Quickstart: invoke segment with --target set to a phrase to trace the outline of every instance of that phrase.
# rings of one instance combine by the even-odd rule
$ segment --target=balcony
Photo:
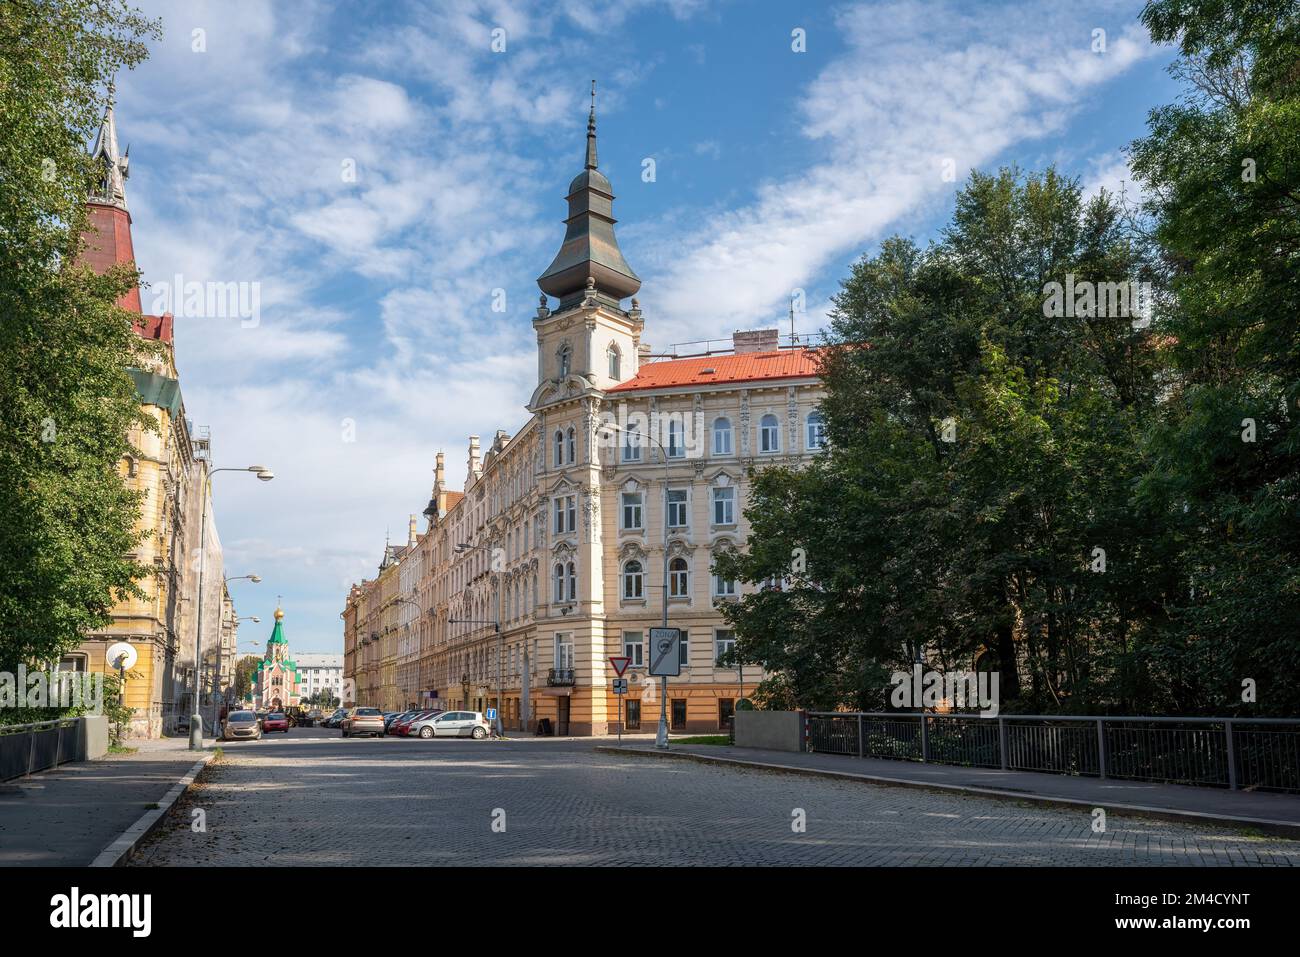
[[[547,682],[547,686],[558,687],[574,686],[576,684],[575,671],[572,669],[553,669],[548,670]]]

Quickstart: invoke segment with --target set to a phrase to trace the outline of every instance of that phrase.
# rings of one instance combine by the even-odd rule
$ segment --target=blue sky
[[[240,614],[264,617],[240,638],[264,642],[277,594],[283,595],[289,639],[298,651],[341,651],[341,609],[349,582],[374,574],[388,528],[397,542],[429,497],[434,452],[445,449],[453,483],[464,480],[467,435],[519,429],[535,377],[535,278],[551,260],[563,234],[564,190],[581,165],[590,79],[597,79],[600,163],[615,185],[620,244],[641,279],[648,342],[657,347],[785,322],[791,290],[806,291],[799,331],[815,331],[848,265],[895,232],[926,241],[947,220],[954,192],[970,169],[1056,164],[1092,191],[1126,179],[1123,147],[1143,131],[1147,110],[1175,97],[1166,50],[1151,47],[1137,20],[1141,3],[709,3],[692,0],[568,0],[564,2],[300,2],[136,0],[165,27],[149,61],[118,81],[118,136],[131,146],[130,204],[147,308],[176,273],[187,281],[259,284],[259,322],[199,315],[178,317],[176,343],[187,413],[210,428],[217,465],[267,464],[278,476],[268,485],[228,472],[216,479],[216,515],[230,576],[258,572],[264,583],[234,585]],[[806,53],[792,51],[794,29],[806,31]],[[1105,52],[1093,51],[1095,29],[1105,30]],[[505,311],[491,309],[497,289],[505,291]],[[655,160],[654,181],[642,177],[645,159]],[[505,50],[491,49],[497,29],[504,30]],[[950,159],[958,182],[942,176]]]

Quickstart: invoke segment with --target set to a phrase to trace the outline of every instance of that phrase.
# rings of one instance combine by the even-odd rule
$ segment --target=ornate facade
[[[438,452],[426,531],[386,551],[377,578],[352,587],[344,612],[345,674],[355,681],[357,703],[392,709],[427,705],[478,710],[499,706],[506,728],[533,729],[545,717],[560,734],[606,734],[617,728],[619,708],[609,656],[631,657],[624,723],[628,731],[654,730],[660,709],[658,680],[647,680],[648,632],[664,618],[685,632],[679,676],[668,681],[670,727],[681,732],[724,728],[738,699],[763,676],[715,664],[732,639],[717,606],[738,596],[738,586],[712,575],[712,556],[745,542],[745,495],[752,471],[772,463],[799,464],[822,446],[816,352],[793,341],[783,348],[775,330],[740,332],[720,348],[705,347],[692,357],[656,356],[643,339],[645,321],[634,297],[641,284],[616,243],[611,182],[597,169],[594,106],[589,120],[584,170],[569,184],[566,234],[556,259],[538,280],[543,295],[533,323],[538,351],[537,380],[521,430],[498,431],[484,454],[478,436],[470,436],[464,491],[447,488],[444,455]],[[396,665],[393,684],[375,678],[390,657]]]

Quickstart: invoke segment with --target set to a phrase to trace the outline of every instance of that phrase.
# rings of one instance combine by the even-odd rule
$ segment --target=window
[[[678,490],[668,490],[667,495],[667,514],[669,527],[682,528],[688,526],[688,490],[680,489]]]
[[[760,453],[775,453],[780,451],[780,432],[778,419],[775,415],[770,413],[763,416],[760,423]]]
[[[671,458],[679,458],[685,456],[684,423],[675,419],[670,419],[668,423],[667,438],[667,455]]]
[[[639,631],[623,631],[623,640],[624,656],[630,659],[630,667],[643,667],[643,633]]]
[[[608,371],[609,377],[616,380],[621,380],[621,357],[619,351],[616,346],[612,345],[607,349]]]
[[[621,497],[622,505],[622,529],[627,530],[638,530],[642,528],[643,510],[643,492],[624,492]]]
[[[555,669],[560,670],[569,670],[573,669],[574,655],[572,637],[569,633],[556,634],[555,643]]]
[[[737,593],[736,581],[726,579],[716,574],[712,576],[713,580],[713,594],[717,597],[734,597]]]
[[[641,438],[638,432],[625,432],[622,454],[623,461],[628,462],[639,462],[641,459]]]
[[[637,560],[630,560],[624,563],[622,575],[622,594],[624,599],[641,599],[644,594],[644,575],[642,563]]]
[[[727,629],[717,629],[715,632],[715,664],[721,659],[723,655],[733,651],[735,644],[734,631]]]
[[[806,421],[806,446],[810,451],[824,448],[826,443],[824,416],[819,412],[815,411],[809,414]]]
[[[576,567],[574,562],[571,561],[567,563],[566,570],[568,600],[571,602],[576,601]]]
[[[734,699],[726,698],[718,699],[718,717],[720,730],[728,730],[734,715]]]
[[[565,600],[566,592],[565,569],[563,563],[557,563],[554,567],[554,601],[562,604]]]
[[[678,557],[669,561],[669,596],[683,598],[689,596],[689,566],[685,558]]]
[[[687,714],[686,699],[675,698],[671,700],[671,728],[674,730],[684,730],[686,726]]]
[[[689,632],[683,629],[678,646],[678,658],[680,667],[689,667]]]
[[[559,467],[564,465],[564,439],[563,434],[559,429],[554,433],[554,466]]]
[[[718,455],[731,455],[733,450],[733,438],[732,427],[729,419],[725,417],[716,418],[713,424],[713,454]]]
[[[566,345],[561,348],[558,356],[559,362],[559,377],[563,378],[569,375],[571,368],[571,349]]]
[[[556,534],[573,533],[576,528],[576,495],[571,495],[557,497],[554,501],[555,511],[555,530]]]
[[[712,488],[713,508],[713,524],[720,526],[735,524],[735,489],[730,486]]]
[[[566,459],[571,464],[576,461],[576,435],[575,430],[572,426],[567,430],[566,439]]]

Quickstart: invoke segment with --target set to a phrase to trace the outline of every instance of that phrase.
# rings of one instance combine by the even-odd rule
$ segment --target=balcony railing
[[[551,669],[548,671],[547,682],[548,686],[556,686],[561,687],[568,686],[572,686],[576,684],[575,671],[572,669]]]

